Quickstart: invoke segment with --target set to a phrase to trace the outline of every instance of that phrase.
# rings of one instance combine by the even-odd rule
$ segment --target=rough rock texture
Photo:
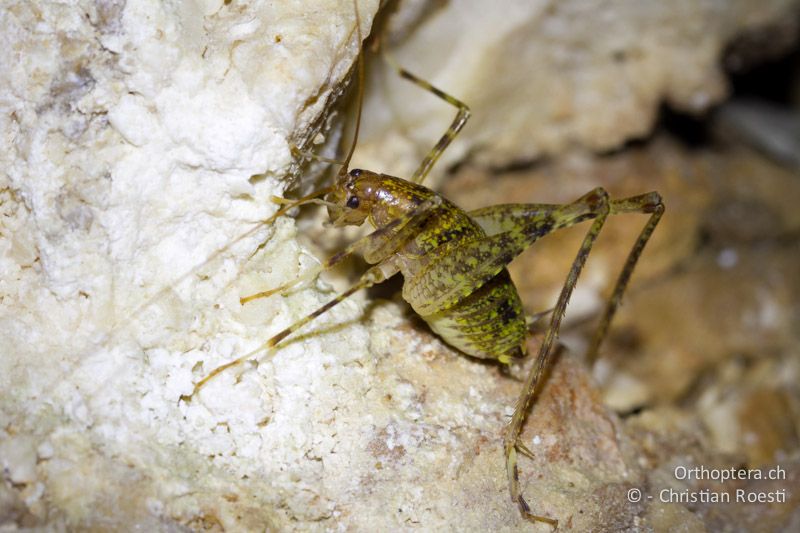
[[[352,2],[315,1],[312,6],[279,2],[7,2],[0,12],[0,111],[2,134],[0,204],[0,526],[83,529],[210,530],[316,529],[393,530],[400,528],[498,530],[530,529],[508,500],[500,437],[520,384],[495,367],[454,353],[397,302],[353,300],[327,314],[258,366],[220,374],[191,404],[179,400],[209,370],[249,350],[332,296],[330,286],[315,282],[286,296],[239,305],[238,296],[280,284],[313,266],[317,259],[297,244],[293,219],[247,232],[276,209],[268,197],[281,193],[293,168],[289,143],[322,142],[327,113],[358,50]],[[564,528],[604,530],[770,524],[789,528],[798,521],[796,499],[784,505],[730,510],[627,501],[630,488],[661,489],[673,464],[772,464],[797,465],[796,277],[790,275],[797,251],[780,238],[762,247],[763,235],[796,235],[797,219],[792,178],[747,157],[727,168],[727,156],[711,160],[658,143],[652,149],[598,162],[579,155],[551,171],[569,176],[552,185],[528,176],[478,177],[467,167],[448,192],[460,202],[498,203],[507,187],[515,200],[563,201],[602,183],[616,195],[662,189],[671,209],[637,274],[637,283],[594,379],[573,350],[562,353],[522,434],[537,458],[521,460],[522,485],[534,511],[558,518]],[[736,323],[715,313],[734,304],[709,298],[720,338],[749,327],[769,334],[769,351],[746,335],[731,335],[731,345],[715,346],[713,338],[664,334],[687,328],[678,292],[646,296],[668,283],[698,299],[696,287],[731,263],[732,283],[747,292],[749,279],[769,265],[770,279]],[[697,23],[712,44],[686,50],[681,32],[671,42],[690,83],[676,82],[675,94],[719,94],[719,78],[709,62],[734,29],[773,21],[783,4],[769,3],[756,17],[746,2],[714,13],[719,34]],[[525,275],[525,257],[514,267],[525,300],[534,311],[550,305],[574,248],[575,233],[537,246],[539,278]],[[576,318],[597,308],[603,288],[639,226],[609,226],[571,307]],[[519,56],[536,58],[541,51],[577,50],[583,26],[596,21],[574,16],[555,19],[545,42]],[[506,97],[461,94],[479,114],[501,116]],[[705,233],[750,244],[696,253]],[[685,375],[670,366],[670,381],[653,377],[666,352],[675,363],[694,362]],[[676,323],[666,329],[647,303],[656,297]],[[766,181],[719,179],[749,165]],[[508,13],[489,18],[462,11],[503,33]],[[739,206],[755,222],[731,237]],[[358,7],[365,29],[378,5],[366,1]],[[534,155],[502,145],[513,160]],[[664,162],[664,172],[651,172],[650,159]],[[435,138],[450,118],[435,118]],[[672,29],[685,31],[678,11]],[[591,78],[594,58],[582,57]],[[607,105],[602,90],[593,105]],[[523,376],[531,361],[511,373]],[[373,103],[365,113],[381,118]]]
[[[719,2],[715,0],[668,2],[560,0],[522,0],[497,4],[480,0],[457,0],[439,4],[418,16],[420,2],[402,2],[398,17],[390,26],[393,39],[389,49],[400,64],[470,105],[475,114],[454,146],[445,156],[439,172],[468,154],[484,163],[499,166],[561,152],[575,144],[605,151],[649,134],[661,104],[696,114],[723,100],[729,88],[721,66],[724,49],[739,33],[769,35],[764,41],[783,49],[796,35],[800,2],[793,0]],[[362,161],[395,175],[408,176],[452,118],[453,109],[435,97],[421,93],[419,88],[398,78],[394,72],[379,61],[369,93],[368,126],[361,145]],[[756,46],[748,46],[751,56],[758,57]]]

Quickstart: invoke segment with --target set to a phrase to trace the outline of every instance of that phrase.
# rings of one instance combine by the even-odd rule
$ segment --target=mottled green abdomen
[[[503,270],[477,290],[454,305],[431,315],[422,317],[438,335],[442,337],[447,343],[469,355],[481,358],[492,358],[507,362],[512,358],[523,356],[527,328],[521,301],[507,270]]]
[[[471,356],[495,359],[507,362],[512,358],[524,355],[524,343],[527,331],[525,318],[519,295],[504,266],[510,259],[504,259],[500,241],[491,241],[484,230],[462,209],[425,187],[385,175],[374,176],[370,192],[381,199],[381,204],[371,210],[371,221],[375,227],[387,227],[426,201],[438,198],[438,205],[417,219],[408,222],[415,230],[406,239],[399,239],[392,259],[404,275],[403,297],[445,342]],[[497,258],[503,259],[493,267],[487,264]],[[405,228],[399,226],[394,234],[399,235]]]

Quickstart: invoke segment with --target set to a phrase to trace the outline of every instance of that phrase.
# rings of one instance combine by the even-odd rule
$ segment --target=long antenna
[[[358,79],[356,124],[352,143],[344,163],[339,172],[340,177],[348,172],[351,159],[356,147],[359,135],[363,104],[364,82],[365,74],[363,52],[360,52],[357,58]],[[363,48],[363,36],[361,30],[361,22],[357,0],[353,0],[356,21],[358,42],[359,49]]]
[[[349,169],[349,164],[357,144],[359,134],[363,103],[363,90],[365,74],[362,53],[357,56],[358,82],[356,126],[352,143],[346,158],[338,173],[340,176],[346,174]],[[333,185],[312,193],[293,202],[289,203],[272,215],[267,221],[271,221],[295,207],[309,203],[312,203],[315,199],[332,191],[335,187]],[[359,49],[362,48],[363,35],[361,31],[361,21],[358,7],[357,0],[353,0],[354,6]],[[300,149],[295,149],[299,152],[302,153]],[[313,156],[322,160],[319,156]]]

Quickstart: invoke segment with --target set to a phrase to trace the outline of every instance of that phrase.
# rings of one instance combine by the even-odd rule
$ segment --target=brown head
[[[335,227],[350,225],[360,226],[369,215],[375,198],[380,178],[378,174],[367,170],[353,169],[348,172],[339,173],[334,189],[326,195],[325,199],[328,204],[328,211],[330,219]]]

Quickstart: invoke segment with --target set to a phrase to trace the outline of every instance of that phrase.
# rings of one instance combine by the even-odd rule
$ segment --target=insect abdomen
[[[465,265],[455,263],[452,256],[442,252],[486,238],[485,232],[467,213],[440,196],[441,204],[429,213],[428,218],[418,227],[418,233],[398,248],[395,258],[405,278],[403,296],[439,336],[450,345],[471,356],[509,361],[511,357],[521,356],[527,331],[521,300],[506,268],[501,270],[482,285],[462,295],[444,294],[449,288],[456,289],[471,279],[464,273]],[[438,195],[425,187],[381,174],[378,184],[373,186],[374,194],[381,197],[383,209],[372,211],[372,222],[378,227],[385,225],[421,203]]]
[[[526,334],[526,325],[521,300],[507,270],[503,269],[497,275],[471,294],[450,307],[427,316],[422,317],[436,333],[450,345],[469,355],[481,358],[492,358],[507,362],[510,358],[524,355],[523,345]]]

